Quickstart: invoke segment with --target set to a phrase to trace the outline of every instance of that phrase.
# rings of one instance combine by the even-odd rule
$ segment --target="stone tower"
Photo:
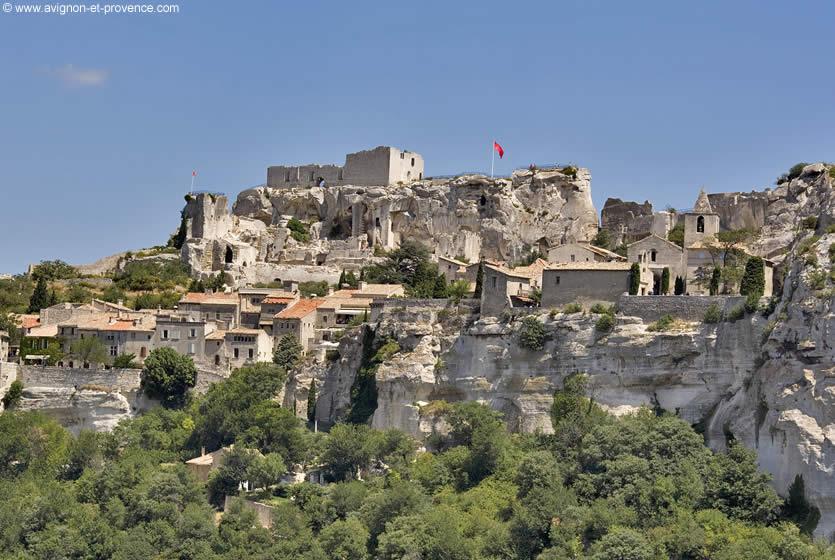
[[[714,212],[707,196],[702,188],[692,210],[685,214],[684,231],[684,244],[685,248],[690,247],[695,244],[704,240],[714,238],[719,231],[720,217]]]

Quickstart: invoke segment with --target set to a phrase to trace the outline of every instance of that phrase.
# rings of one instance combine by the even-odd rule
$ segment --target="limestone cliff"
[[[590,174],[585,168],[518,171],[509,179],[466,176],[445,180],[428,180],[384,187],[333,186],[305,188],[278,188],[260,187],[241,192],[230,214],[223,195],[198,194],[189,198],[184,213],[187,226],[187,239],[181,255],[198,274],[226,270],[239,282],[268,281],[300,274],[330,276],[344,267],[358,266],[374,258],[374,248],[391,249],[407,238],[423,241],[439,255],[516,261],[536,249],[542,251],[565,242],[591,239],[597,231],[597,215],[591,199]],[[294,235],[288,227],[291,217],[303,222],[308,231]]]

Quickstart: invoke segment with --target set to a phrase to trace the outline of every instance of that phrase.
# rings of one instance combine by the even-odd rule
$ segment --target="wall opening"
[[[704,233],[705,229],[705,221],[703,216],[699,216],[697,220],[697,228],[696,228],[698,233]]]
[[[224,261],[228,264],[232,263],[234,258],[234,254],[232,248],[228,246],[226,248]]]

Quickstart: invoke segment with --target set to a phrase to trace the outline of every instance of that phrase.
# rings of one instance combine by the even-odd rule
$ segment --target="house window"
[[[239,350],[238,348],[234,348],[233,352],[234,358],[238,358],[239,356]]]
[[[699,216],[697,220],[697,228],[696,228],[698,233],[704,233],[705,229],[705,221],[703,216]]]
[[[253,359],[254,355],[254,350],[250,348],[249,350],[248,348],[248,357],[249,359]]]
[[[191,333],[189,334],[190,338],[195,338],[196,336],[196,330],[195,328],[191,328],[189,332]]]
[[[219,365],[220,363],[220,356],[216,354],[214,357],[214,361],[215,365]]]
[[[495,276],[491,276],[491,282],[492,288],[496,288],[497,286],[497,277]]]
[[[415,158],[411,158],[411,166],[414,167],[415,163]]]
[[[401,151],[400,158],[401,159],[405,159],[405,153],[402,153]]]
[[[555,285],[559,285],[560,283],[560,276],[555,276]]]
[[[141,347],[140,352],[140,356],[141,358],[145,358],[147,354],[147,351],[146,347]]]
[[[222,315],[218,312],[215,313],[215,318],[216,320],[220,320],[221,316]]]
[[[194,354],[195,352],[195,344],[193,343],[189,343],[188,346],[188,353],[190,354]]]
[[[325,315],[323,317],[323,323],[327,323],[328,321],[328,317],[329,316]]]
[[[656,262],[657,255],[657,251],[653,249],[650,254],[652,263],[653,262]]]
[[[380,219],[379,217],[375,217],[375,227],[381,227]]]
[[[570,260],[571,262],[575,262],[575,255],[573,254],[570,255]]]
[[[169,334],[168,330],[163,330],[162,332],[162,336],[163,340],[167,340],[169,338]]]
[[[110,356],[114,357],[118,355],[118,346],[111,346],[110,349]]]

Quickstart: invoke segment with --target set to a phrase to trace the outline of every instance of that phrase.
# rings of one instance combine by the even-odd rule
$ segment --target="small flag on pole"
[[[494,141],[493,145],[494,149],[499,155],[500,159],[502,159],[504,154],[504,150],[503,148],[498,142]]]
[[[191,176],[191,183],[189,193],[190,195],[194,190],[194,183],[197,172],[196,170],[193,170]]]
[[[192,177],[196,177],[197,173],[196,170],[193,170],[192,173]]]

